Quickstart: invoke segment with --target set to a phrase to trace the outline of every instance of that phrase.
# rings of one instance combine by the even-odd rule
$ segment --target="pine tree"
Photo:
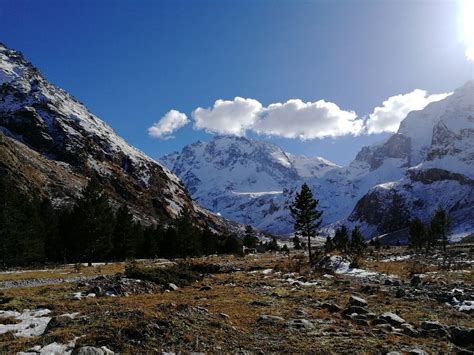
[[[61,261],[62,257],[62,252],[61,254],[62,246],[61,241],[59,233],[59,217],[57,211],[53,207],[48,199],[44,199],[39,206],[39,215],[43,226],[45,255],[48,261]]]
[[[351,234],[351,239],[348,246],[349,254],[351,257],[351,267],[357,267],[359,263],[359,259],[363,256],[367,248],[364,238],[360,230],[360,226],[356,226],[353,230]]]
[[[333,241],[335,249],[336,249],[342,252],[346,252],[348,247],[349,241],[349,237],[347,227],[343,225],[339,228],[336,229]]]
[[[108,260],[112,246],[111,238],[114,230],[115,217],[107,198],[100,185],[96,179],[92,179],[84,189],[82,194],[71,214],[71,234],[76,238],[78,247],[80,251],[80,259],[87,262],[90,267],[94,260]]]
[[[447,213],[443,208],[439,207],[432,218],[430,225],[430,232],[434,242],[437,244],[441,244],[445,253],[448,242],[448,236],[450,228],[450,222],[449,217]]]
[[[38,200],[29,198],[26,194],[18,190],[14,182],[6,174],[1,174],[0,180],[0,247],[3,266],[12,265],[29,264],[43,262],[45,258],[44,245],[45,236],[44,227],[39,214],[40,207]]]
[[[191,212],[188,208],[184,207],[180,213],[174,223],[176,232],[177,249],[176,250],[179,255],[184,257],[200,255],[201,251],[201,247],[197,229],[194,225],[191,214]]]
[[[301,241],[299,237],[295,235],[292,239],[293,247],[296,250],[302,249],[301,242]]]
[[[201,232],[201,237],[202,251],[205,255],[209,255],[217,253],[218,249],[218,242],[216,234],[212,232],[212,230],[206,225],[204,229]]]
[[[318,211],[317,208],[319,201],[313,198],[313,195],[310,189],[306,183],[304,183],[301,188],[301,192],[297,193],[294,201],[290,206],[290,210],[291,214],[294,219],[294,225],[295,235],[307,238],[310,263],[313,264],[313,259],[311,247],[311,238],[316,236],[317,230],[320,226],[322,222],[322,211]]]
[[[325,253],[329,253],[333,251],[334,249],[334,244],[332,239],[328,236],[327,235],[326,241],[324,245],[324,249]]]
[[[278,244],[275,236],[273,236],[271,240],[268,244],[267,249],[270,251],[279,251],[280,249],[279,245]]]
[[[410,220],[409,229],[409,239],[410,247],[417,251],[419,251],[422,249],[426,242],[426,234],[427,234],[425,225],[424,224],[419,218],[416,218],[411,221]]]
[[[245,234],[243,239],[243,243],[246,248],[250,248],[252,249],[256,248],[258,243],[258,239],[255,235],[254,229],[249,225],[248,224],[245,228]]]
[[[125,204],[117,210],[115,227],[112,236],[112,258],[116,260],[124,260],[134,256],[138,237],[139,230],[137,230],[137,226],[129,209]]]

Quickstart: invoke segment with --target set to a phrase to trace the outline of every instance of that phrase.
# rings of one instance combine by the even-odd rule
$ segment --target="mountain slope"
[[[292,233],[292,222],[288,212],[288,205],[303,181],[307,182],[320,202],[320,207],[324,210],[323,224],[327,226],[339,223],[361,224],[368,237],[404,227],[409,215],[418,216],[426,220],[439,205],[449,209],[453,219],[453,233],[459,233],[474,229],[474,202],[471,182],[474,177],[474,81],[470,81],[451,95],[440,101],[432,103],[422,110],[409,113],[396,133],[384,141],[363,148],[348,166],[339,167],[321,158],[306,158],[294,157],[273,145],[268,145],[267,149],[260,152],[256,147],[267,146],[267,143],[252,141],[242,138],[219,138],[208,143],[199,142],[184,148],[182,152],[163,157],[163,163],[181,177],[195,198],[208,208],[240,223],[247,223],[274,233],[283,234]],[[209,152],[219,154],[218,163]],[[403,208],[403,213],[396,212],[397,208]],[[250,145],[256,149],[248,151]],[[249,151],[261,153],[252,155]],[[217,150],[209,147],[220,146]]]
[[[188,188],[194,199],[207,208],[227,218],[246,224],[252,224],[258,228],[278,233],[285,233],[288,225],[287,212],[283,207],[288,199],[289,193],[287,189],[297,185],[305,178],[320,176],[338,166],[322,158],[309,158],[290,155],[277,146],[269,143],[252,140],[241,137],[222,136],[217,137],[209,142],[200,141],[187,146],[179,153],[173,153],[160,158],[161,162],[175,172],[181,178]]]
[[[6,160],[2,162],[3,172],[13,174],[29,168],[30,174],[22,174],[23,185],[31,184],[37,186],[41,193],[49,197],[58,205],[70,203],[91,176],[96,176],[102,183],[115,204],[127,203],[139,218],[150,222],[163,221],[174,218],[184,205],[195,211],[196,218],[214,223],[220,223],[219,219],[193,203],[186,190],[177,177],[163,166],[128,144],[100,119],[88,111],[86,107],[65,91],[47,82],[33,65],[25,60],[21,53],[11,50],[0,44],[0,130],[7,136],[2,147],[3,154],[12,158],[16,154],[18,161],[23,163],[20,170],[8,165]],[[40,181],[34,181],[30,176],[35,176]]]
[[[452,221],[453,233],[460,237],[474,229],[474,81],[470,81],[444,100],[432,103],[423,110],[411,112],[401,124],[398,134],[404,137],[410,144],[409,159],[411,166],[401,179],[373,187],[356,206],[348,220],[358,223],[363,223],[375,234],[387,232],[386,226],[397,225],[401,228],[406,226],[394,218],[394,213],[386,213],[394,208],[393,195],[397,196],[397,204],[408,211],[412,215],[427,221],[439,205],[448,210]]]

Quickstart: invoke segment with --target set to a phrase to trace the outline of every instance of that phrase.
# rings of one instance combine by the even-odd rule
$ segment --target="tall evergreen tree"
[[[295,235],[307,238],[310,263],[313,263],[313,256],[311,248],[311,238],[316,236],[317,231],[322,222],[322,211],[317,210],[317,208],[319,201],[313,198],[313,195],[308,185],[304,183],[301,188],[301,192],[297,193],[294,201],[290,206],[290,210],[291,214],[294,219],[294,225]]]
[[[116,212],[116,221],[112,236],[112,258],[118,260],[124,260],[133,256],[134,256],[135,252],[137,237],[137,226],[129,209],[126,205],[122,205]]]
[[[427,233],[426,228],[423,222],[418,218],[414,218],[416,219],[411,220],[409,226],[409,239],[410,247],[417,251],[419,251],[422,249],[426,242]]]
[[[342,252],[346,252],[348,247],[349,241],[349,237],[347,227],[344,225],[339,228],[336,229],[335,234],[333,239],[334,247],[338,250]]]
[[[92,179],[84,189],[81,197],[72,212],[71,216],[72,228],[71,233],[79,243],[80,257],[81,261],[86,261],[90,267],[94,260],[108,260],[112,247],[112,234],[114,230],[115,217],[106,195],[103,191],[101,185],[96,179]]]
[[[449,217],[447,213],[443,208],[439,207],[436,211],[432,218],[430,225],[430,232],[432,237],[436,244],[441,244],[444,252],[446,252],[446,248],[448,243],[448,236],[450,228],[450,222]]]
[[[367,248],[367,245],[358,225],[353,230],[351,234],[351,239],[348,246],[349,253],[351,257],[351,267],[357,267],[360,259],[364,254]]]
[[[256,248],[258,243],[258,238],[256,237],[254,229],[249,225],[248,224],[245,228],[245,232],[243,240],[243,243],[246,248]]]
[[[299,238],[296,234],[292,239],[293,244],[293,248],[296,250],[302,249],[302,247],[300,237]]]
[[[44,242],[45,238],[45,230],[39,214],[40,204],[37,199],[32,199],[25,193],[21,192],[7,174],[2,173],[0,179],[0,247],[3,266],[24,264],[23,265],[41,262],[45,260]]]
[[[191,212],[187,207],[183,207],[178,217],[175,221],[176,238],[177,246],[177,250],[180,255],[184,257],[200,255],[201,251],[201,247],[197,229],[194,224],[191,214]]]

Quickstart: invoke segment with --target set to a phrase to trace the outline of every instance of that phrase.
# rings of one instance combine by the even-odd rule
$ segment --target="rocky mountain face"
[[[258,228],[276,233],[286,233],[288,226],[288,218],[287,211],[284,207],[291,194],[291,190],[304,179],[314,177],[319,177],[338,166],[322,158],[312,158],[290,155],[274,144],[252,140],[241,137],[222,136],[207,142],[199,141],[186,147],[179,153],[173,153],[158,159],[165,165],[175,172],[183,181],[196,201],[205,207],[227,218],[246,224],[251,224]]]
[[[353,223],[363,223],[372,234],[390,232],[387,226],[396,225],[403,227],[403,223],[397,223],[397,211],[406,211],[411,216],[427,220],[439,206],[449,210],[454,240],[474,230],[474,81],[470,81],[444,100],[432,103],[423,110],[411,112],[401,124],[397,135],[404,137],[410,147],[407,151],[409,167],[400,179],[376,185],[358,202],[349,218]]]
[[[203,209],[192,201],[186,189],[177,177],[162,165],[128,144],[113,131],[110,127],[89,111],[86,107],[65,91],[49,83],[43,77],[40,72],[17,51],[11,50],[0,44],[0,154],[1,158],[0,165],[1,173],[14,176],[20,187],[42,195],[51,199],[55,205],[69,205],[76,198],[90,177],[95,176],[100,180],[115,205],[126,203],[138,218],[149,222],[166,221],[175,217],[183,206],[190,208],[198,220],[217,226],[222,223],[222,219]]]
[[[292,233],[292,222],[288,212],[288,205],[303,182],[307,182],[320,202],[320,206],[324,211],[323,222],[328,232],[339,223],[360,224],[368,237],[404,228],[410,216],[417,216],[427,221],[438,205],[446,208],[451,215],[454,234],[460,236],[474,229],[474,192],[472,181],[474,174],[474,81],[470,81],[443,100],[432,103],[422,110],[411,112],[401,124],[398,132],[382,142],[363,148],[349,165],[340,167],[321,158],[307,158],[295,157],[270,144],[241,138],[219,137],[210,142],[199,142],[184,148],[182,152],[163,157],[161,161],[183,179],[193,197],[206,207],[228,218],[278,234]]]

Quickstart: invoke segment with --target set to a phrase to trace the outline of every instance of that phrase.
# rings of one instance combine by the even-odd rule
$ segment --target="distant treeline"
[[[100,184],[93,178],[82,192],[81,196],[71,209],[54,209],[49,200],[32,197],[16,188],[14,182],[5,173],[0,178],[0,262],[4,267],[16,265],[28,265],[48,262],[53,263],[68,263],[102,261],[120,261],[130,258],[142,258],[163,257],[170,258],[241,252],[243,243],[234,234],[228,233],[216,234],[208,228],[197,228],[188,209],[183,209],[178,218],[169,225],[145,226],[136,221],[127,207],[123,206],[114,212]]]

